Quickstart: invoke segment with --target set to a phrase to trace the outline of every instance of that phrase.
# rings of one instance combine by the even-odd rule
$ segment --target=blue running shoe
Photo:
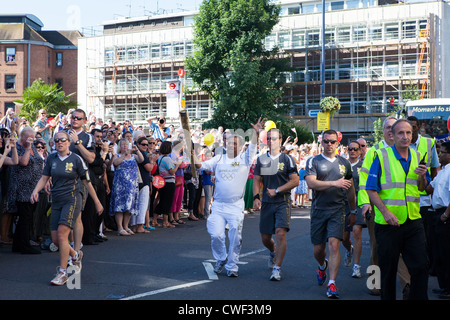
[[[325,260],[325,266],[324,270],[322,270],[319,268],[316,270],[318,285],[322,286],[327,277],[325,272],[327,268],[328,264],[328,262],[329,261]]]
[[[339,298],[339,295],[336,287],[334,283],[332,283],[327,286],[327,297],[332,299],[336,299]]]

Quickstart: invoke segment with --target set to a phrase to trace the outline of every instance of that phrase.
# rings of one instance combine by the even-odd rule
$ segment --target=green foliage
[[[259,116],[281,123],[287,120],[283,117],[290,111],[290,106],[281,102],[283,94],[284,79],[283,73],[291,70],[288,59],[279,57],[277,48],[269,51],[265,49],[264,44],[265,37],[270,34],[272,29],[279,21],[280,7],[267,0],[204,0],[195,19],[194,34],[195,51],[186,61],[186,69],[196,85],[198,90],[208,93],[214,102],[213,118],[204,124],[205,128],[219,127],[249,129],[251,122],[255,123]]]
[[[39,110],[44,109],[46,110],[49,117],[57,115],[60,112],[67,113],[68,110],[77,106],[77,103],[69,99],[74,94],[65,95],[64,91],[60,90],[57,84],[47,85],[40,79],[38,79],[33,82],[31,86],[24,90],[22,100],[13,101],[21,107],[19,116],[24,117],[32,124],[38,117]]]

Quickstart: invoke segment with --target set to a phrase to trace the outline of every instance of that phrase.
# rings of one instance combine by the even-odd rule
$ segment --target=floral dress
[[[110,210],[109,214],[113,215],[117,212],[128,212],[135,216],[138,212],[138,208],[139,204],[138,200],[139,192],[139,188],[138,165],[133,155],[129,160],[124,159],[120,165],[114,168],[115,170],[112,188],[110,204]]]

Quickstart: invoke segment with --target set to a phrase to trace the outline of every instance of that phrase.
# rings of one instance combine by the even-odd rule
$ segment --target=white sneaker
[[[272,270],[272,275],[271,275],[269,280],[272,281],[280,281],[281,279],[281,272],[280,268],[274,267]]]
[[[76,274],[80,272],[82,268],[82,264],[81,261],[83,257],[83,253],[80,249],[78,252],[78,258],[76,259],[72,259],[72,264],[74,268]]]
[[[67,282],[68,278],[66,272],[62,271],[60,267],[57,267],[57,273],[55,277],[51,280],[51,284],[53,285],[60,286],[64,285]]]
[[[362,268],[358,265],[354,265],[353,267],[353,271],[352,276],[354,278],[361,278],[361,273],[360,268]]]

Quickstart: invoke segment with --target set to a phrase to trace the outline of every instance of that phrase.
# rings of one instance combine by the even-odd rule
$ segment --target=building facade
[[[64,31],[42,30],[43,24],[41,20],[32,14],[21,14],[17,15],[0,15],[0,111],[4,113],[9,107],[19,111],[13,101],[22,98],[23,91],[37,79],[41,79],[48,84],[57,83],[66,94],[75,93],[72,99],[77,102],[77,67],[78,63],[77,44],[78,40],[82,35],[77,31]]]
[[[423,98],[450,97],[449,75],[450,71],[450,37],[445,35],[450,26],[450,4],[440,1],[432,1],[408,3],[383,3],[379,0],[337,0],[325,2],[325,96],[335,96],[341,101],[341,110],[332,119],[332,127],[348,136],[369,134],[372,130],[373,121],[404,104],[404,98],[414,87]],[[145,123],[145,118],[166,113],[165,82],[177,78],[177,70],[183,67],[185,58],[193,51],[193,27],[195,12],[184,12],[176,14],[114,20],[103,23],[104,32],[102,36],[88,37],[79,40],[79,102],[81,106],[106,118],[110,117],[120,121],[128,119],[138,123]],[[321,45],[322,41],[322,2],[281,0],[281,20],[264,42],[267,48],[278,46],[289,59],[295,71],[286,75],[287,85],[285,100],[293,106],[288,117],[316,132],[316,115],[321,97],[322,81]],[[212,102],[206,94],[196,93],[186,95],[186,106],[192,121],[204,121],[212,116]],[[187,73],[186,83],[189,88],[192,84]]]

